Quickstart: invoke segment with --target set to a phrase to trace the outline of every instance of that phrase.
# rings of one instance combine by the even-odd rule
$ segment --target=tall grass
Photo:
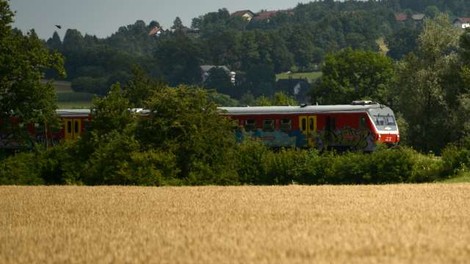
[[[140,187],[0,187],[0,263],[466,263],[470,258],[470,184],[422,184],[416,185],[324,186],[228,187],[166,187],[162,188]]]

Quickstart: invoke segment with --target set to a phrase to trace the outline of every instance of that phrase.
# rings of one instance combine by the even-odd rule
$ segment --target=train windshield
[[[375,109],[370,111],[371,117],[375,125],[379,131],[396,131],[398,130],[395,118],[392,111],[388,108],[383,108],[385,109]]]

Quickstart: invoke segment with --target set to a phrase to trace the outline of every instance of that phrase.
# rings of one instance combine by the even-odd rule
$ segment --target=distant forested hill
[[[112,84],[118,82],[125,84],[130,77],[132,67],[136,65],[145,70],[149,75],[168,83],[173,86],[180,84],[202,85],[230,95],[238,99],[248,94],[256,96],[264,95],[268,96],[277,91],[275,74],[283,72],[296,72],[317,71],[323,62],[326,54],[346,48],[379,51],[379,43],[387,45],[388,55],[394,59],[399,59],[414,49],[416,39],[421,29],[423,19],[431,18],[440,13],[448,13],[451,20],[460,17],[470,17],[470,7],[467,0],[394,0],[372,1],[343,1],[324,0],[299,5],[287,10],[248,12],[252,17],[242,16],[243,12],[230,13],[225,9],[201,15],[193,20],[191,25],[182,25],[180,18],[175,18],[174,25],[170,28],[161,28],[158,21],[152,21],[148,24],[140,20],[131,25],[123,26],[108,38],[102,39],[88,35],[83,36],[78,30],[68,29],[62,41],[56,33],[47,42],[48,47],[61,52],[66,59],[67,80],[71,81],[74,90],[105,95]],[[228,71],[212,78],[207,78],[211,73],[201,71],[201,65],[227,66]],[[231,79],[229,71],[236,73],[236,79]]]

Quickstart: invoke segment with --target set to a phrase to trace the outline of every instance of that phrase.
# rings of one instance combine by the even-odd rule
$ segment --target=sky
[[[106,38],[114,33],[122,26],[133,24],[138,20],[142,20],[147,24],[154,20],[166,29],[171,27],[176,17],[180,17],[185,26],[190,27],[192,19],[211,12],[216,12],[220,9],[225,8],[231,13],[241,10],[250,10],[255,13],[261,10],[282,10],[296,7],[300,3],[307,3],[312,0],[192,0],[73,0],[9,0],[10,9],[15,12],[13,27],[20,29],[24,34],[33,28],[40,38],[46,40],[51,37],[56,30],[62,39],[67,29],[76,29],[83,34],[94,35],[100,38]],[[59,25],[63,28],[58,29],[55,25]]]

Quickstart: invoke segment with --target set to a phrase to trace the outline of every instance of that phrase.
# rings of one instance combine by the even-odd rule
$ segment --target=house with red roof
[[[251,21],[255,15],[256,14],[249,10],[239,10],[241,11],[237,11],[231,14],[231,17],[240,17],[247,21]]]
[[[454,18],[453,25],[456,27],[464,29],[466,28],[470,28],[470,18],[466,17],[460,17],[455,19]]]

